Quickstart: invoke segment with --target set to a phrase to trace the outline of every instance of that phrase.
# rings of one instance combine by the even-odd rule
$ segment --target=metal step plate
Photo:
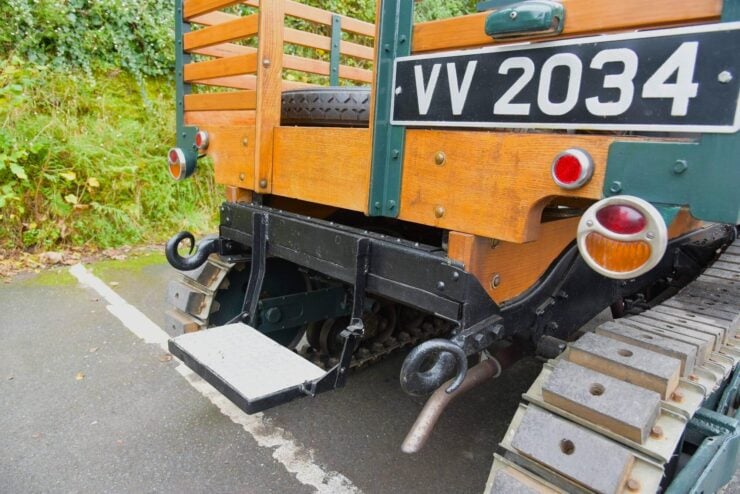
[[[325,371],[248,325],[237,323],[182,335],[169,341],[169,350],[196,373],[202,377],[247,413],[255,413],[305,395],[301,389],[301,385],[324,376]]]

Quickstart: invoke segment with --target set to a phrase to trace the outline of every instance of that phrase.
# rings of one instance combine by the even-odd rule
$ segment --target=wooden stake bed
[[[740,341],[732,330],[740,318],[740,293],[732,287],[711,281],[724,278],[703,274],[698,283],[690,284],[677,295],[641,315],[605,323],[595,330],[597,334],[588,333],[573,344],[558,359],[547,364],[524,398],[530,404],[521,406],[501,444],[507,455],[495,459],[487,489],[487,493],[495,494],[494,486],[511,483],[511,464],[526,471],[526,486],[553,486],[566,492],[654,493],[690,419],[698,409],[721,385],[738,363],[737,350]],[[720,336],[719,348],[709,345],[709,358],[701,365],[698,359],[703,347],[689,345],[667,335],[659,337],[653,332],[652,317],[673,317],[685,329],[691,329],[711,340]],[[701,306],[686,302],[677,310],[675,300],[687,299],[685,293],[697,293],[700,286],[703,294],[721,293],[724,311],[721,317],[706,316]],[[736,241],[718,261],[721,266],[734,257],[740,241]],[[674,380],[681,365],[695,361],[692,372],[684,372],[680,380]],[[639,341],[641,335],[653,336],[648,344],[630,345]],[[729,371],[715,369],[716,365],[729,367]],[[531,492],[553,492],[548,489]]]

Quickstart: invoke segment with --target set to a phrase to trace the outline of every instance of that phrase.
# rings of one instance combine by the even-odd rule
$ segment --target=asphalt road
[[[495,448],[505,431],[521,395],[540,370],[535,360],[522,360],[502,376],[455,401],[439,423],[424,451],[414,456],[401,453],[400,444],[424,402],[407,396],[399,388],[398,375],[403,355],[397,355],[351,375],[346,388],[309,399],[298,400],[255,416],[245,416],[172,358],[158,345],[145,343],[108,309],[110,302],[63,271],[22,278],[0,288],[0,493],[54,492],[234,492],[255,493],[318,492],[413,493],[479,493],[483,490]],[[142,262],[104,263],[90,267],[116,293],[158,325],[163,326],[164,292],[173,272],[159,256],[150,256]]]

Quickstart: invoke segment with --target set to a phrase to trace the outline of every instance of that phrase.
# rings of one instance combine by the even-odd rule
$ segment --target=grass
[[[46,250],[67,246],[89,245],[102,248],[161,241],[181,228],[204,232],[212,229],[222,193],[212,180],[212,167],[207,163],[199,163],[199,172],[189,181],[176,183],[167,175],[165,156],[174,139],[174,103],[173,84],[169,80],[151,79],[139,84],[126,72],[97,73],[92,77],[80,72],[60,72],[29,64],[16,59],[0,60],[0,249]]]

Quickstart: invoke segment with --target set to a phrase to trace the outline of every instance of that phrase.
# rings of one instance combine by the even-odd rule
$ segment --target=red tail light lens
[[[639,233],[644,230],[647,224],[647,219],[640,211],[630,206],[622,204],[615,204],[604,207],[596,212],[596,219],[606,229],[614,233],[627,235]]]
[[[198,131],[195,136],[194,141],[196,148],[200,150],[204,150],[208,147],[209,141],[209,136],[207,132],[203,131]]]
[[[565,151],[558,155],[553,162],[551,170],[552,178],[559,187],[566,189],[576,189],[584,186],[591,179],[594,169],[593,161],[590,155],[585,151],[577,148],[573,148]]]

